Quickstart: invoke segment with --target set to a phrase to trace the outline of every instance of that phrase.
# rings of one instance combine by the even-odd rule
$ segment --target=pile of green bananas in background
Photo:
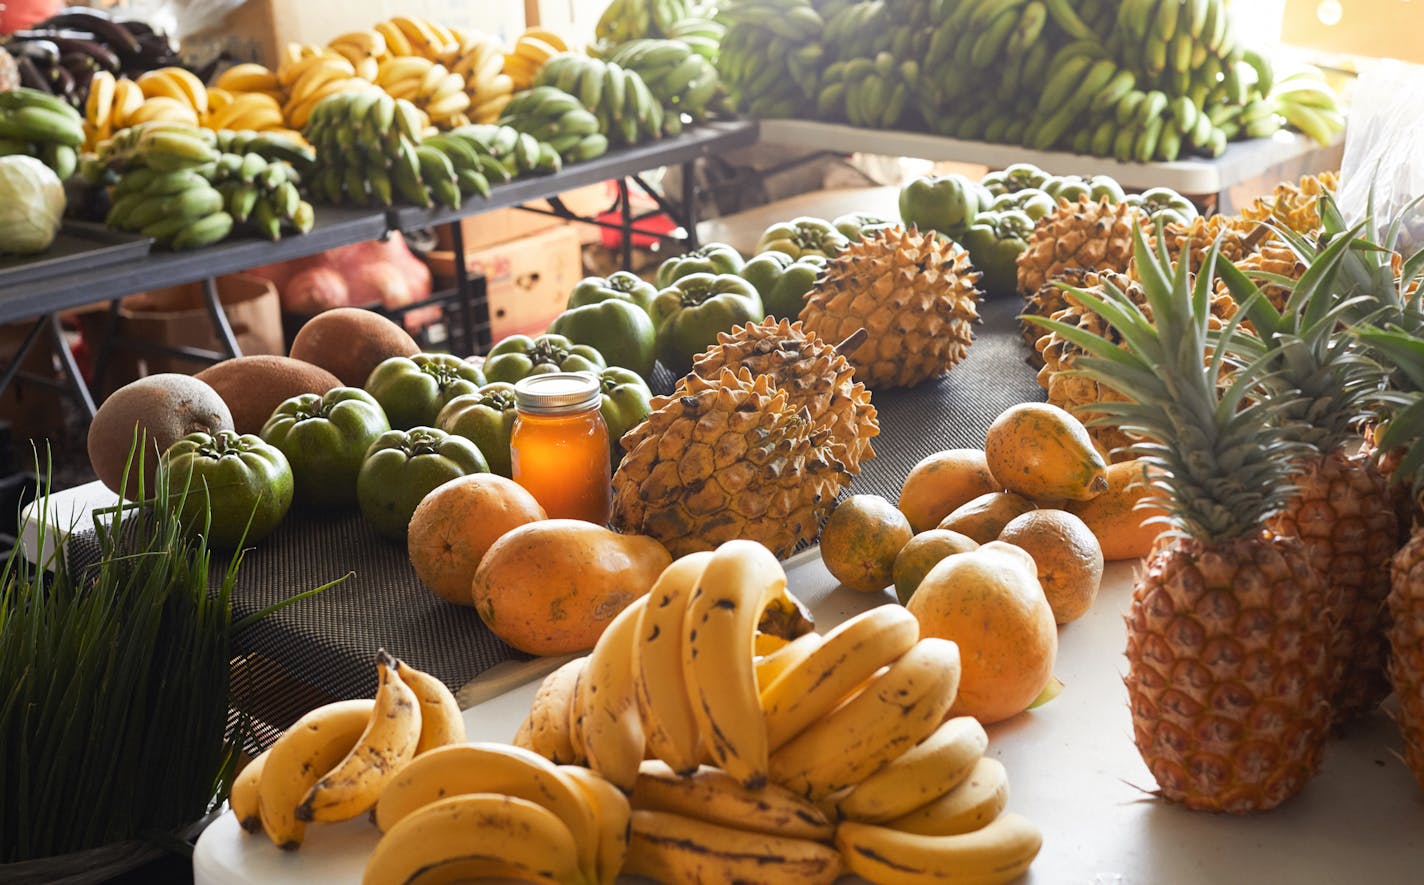
[[[620,43],[639,38],[670,36],[682,21],[692,16],[694,6],[687,0],[611,0],[600,17],[595,27],[595,36],[600,40],[612,43]]]
[[[592,114],[598,132],[614,144],[633,145],[643,140],[656,139],[664,134],[675,135],[681,131],[680,114],[665,114],[662,105],[639,74],[616,63],[571,52],[564,52],[551,57],[537,73],[533,92],[542,87],[550,87],[575,98],[582,108]],[[565,99],[552,92],[545,92],[537,100],[531,97],[527,113],[535,119],[577,112],[560,110],[568,105]],[[511,106],[524,97],[517,94]],[[505,116],[512,116],[507,106]]]
[[[555,173],[563,167],[561,158],[551,145],[507,126],[491,124],[472,124],[427,137],[419,147],[442,153],[450,162],[458,189],[463,196],[489,197],[491,184],[505,183],[520,175]],[[439,175],[446,177],[443,167]]]
[[[0,156],[21,154],[37,157],[54,171],[61,181],[68,180],[77,170],[79,160],[78,147],[84,142],[83,119],[79,113],[61,98],[34,89],[21,87],[0,93]]]
[[[116,229],[141,233],[174,250],[200,248],[225,240],[238,225],[247,225],[252,231],[275,241],[288,231],[307,234],[314,224],[313,207],[299,196],[300,173],[291,161],[304,162],[310,153],[278,135],[251,133],[218,133],[178,123],[155,122],[124,130],[100,145],[90,172],[117,176],[105,224]],[[242,148],[246,153],[229,152],[224,148]]]
[[[665,115],[664,132],[674,136],[681,128],[680,114],[686,114],[695,122],[709,115],[709,103],[718,95],[720,80],[714,63],[681,39],[648,39],[631,40],[617,47],[607,61],[612,65],[620,65],[642,79],[654,98],[665,108],[674,112]]]
[[[1023,144],[1037,150],[1068,150],[1130,161],[1170,161],[1186,155],[1217,156],[1234,139],[1266,137],[1287,124],[1326,144],[1345,126],[1336,97],[1318,70],[1305,66],[1278,73],[1263,55],[1240,44],[1231,30],[1228,0],[722,0],[717,15],[726,28],[718,61],[719,73],[737,107],[755,116],[810,118],[876,128],[917,129],[962,139]]]
[[[517,93],[501,114],[498,122],[545,143],[566,163],[592,159],[607,152],[610,140],[603,130],[604,124],[594,112],[573,95],[552,85],[537,85],[532,89]],[[627,119],[637,126],[637,118],[630,115]],[[618,97],[610,94],[609,102]]]

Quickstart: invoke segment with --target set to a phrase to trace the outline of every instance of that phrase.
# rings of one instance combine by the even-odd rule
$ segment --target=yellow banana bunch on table
[[[455,31],[437,22],[406,16],[396,16],[374,26],[374,30],[384,38],[388,52],[393,56],[417,56],[434,62],[461,42]]]
[[[338,52],[314,46],[310,52],[303,48],[300,58],[286,60],[277,71],[278,80],[285,91],[283,111],[287,126],[296,129],[304,128],[317,104],[331,95],[369,89],[371,81],[359,76],[354,65]]]
[[[87,149],[91,150],[98,144],[124,128],[152,122],[179,123],[198,126],[209,112],[209,94],[203,82],[185,68],[166,67],[145,72],[134,81],[102,70],[95,73],[84,108],[84,125]]]
[[[408,100],[425,113],[432,124],[439,128],[452,128],[470,122],[462,115],[470,105],[470,98],[466,91],[465,79],[442,64],[420,56],[393,56],[382,61],[378,68],[376,83],[393,98]]]
[[[479,32],[464,35],[457,45],[437,59],[452,72],[464,78],[471,106],[465,112],[472,123],[483,124],[495,122],[512,97],[515,87],[515,80],[505,72],[505,52],[503,44],[495,37]]]
[[[567,43],[558,35],[546,30],[531,28],[525,30],[516,40],[511,50],[505,54],[503,72],[511,77],[515,92],[529,89],[540,69],[550,57],[569,50]]]
[[[372,29],[363,31],[349,32],[337,36],[328,43],[327,49],[340,55],[351,63],[357,75],[371,82],[375,81],[380,61],[389,56],[386,40],[380,32]]]

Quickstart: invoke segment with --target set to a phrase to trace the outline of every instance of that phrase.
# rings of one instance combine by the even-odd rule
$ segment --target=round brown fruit
[[[299,330],[292,342],[290,356],[325,369],[337,377],[344,386],[363,387],[375,366],[391,357],[410,356],[421,351],[416,342],[401,326],[374,312],[359,308],[335,308],[316,315]]]
[[[1058,624],[1066,624],[1080,617],[1090,609],[1100,589],[1104,565],[1103,552],[1096,537],[1083,520],[1069,512],[1052,509],[1040,509],[1020,515],[1006,525],[998,539],[1025,550],[1035,562],[1040,583]]]
[[[896,557],[893,567],[893,578],[898,599],[903,604],[907,603],[927,573],[939,562],[951,555],[977,549],[979,544],[968,536],[958,532],[938,529],[933,529],[916,535],[904,546]]]
[[[973,499],[955,510],[939,524],[937,528],[962,533],[982,545],[996,539],[1005,526],[1013,519],[1034,509],[1034,503],[1020,495],[1010,492],[993,492]]]
[[[899,508],[906,516],[915,532],[920,533],[934,528],[948,515],[962,505],[981,495],[1001,490],[990,471],[983,451],[978,449],[952,449],[930,455],[915,465],[905,479],[899,496]]]
[[[527,490],[511,480],[492,474],[475,474],[456,479],[438,487],[423,499],[412,515],[407,538],[408,556],[418,576],[434,593],[447,601],[473,607],[472,581],[481,560],[490,547],[502,536],[517,527],[546,518],[544,510]]]
[[[308,393],[321,395],[342,384],[337,377],[323,368],[292,358],[274,355],[256,355],[226,360],[199,372],[194,377],[208,384],[222,397],[231,410],[236,431],[241,434],[258,434],[276,408],[289,398]]]
[[[986,434],[985,453],[989,469],[1001,487],[1036,501],[1088,500],[1107,490],[1106,463],[1081,422],[1064,409],[1045,403],[1023,403],[1005,410],[991,425]]]
[[[857,591],[871,593],[880,591],[892,582],[894,559],[914,534],[905,515],[884,498],[873,495],[856,495],[848,498],[837,506],[823,528],[820,543],[821,556],[829,572],[844,585]]]
[[[152,494],[159,457],[170,445],[190,433],[233,430],[233,418],[228,406],[209,385],[188,375],[165,373],[145,377],[116,390],[101,404],[90,424],[87,439],[87,451],[95,474],[111,490],[124,496],[137,496],[140,492],[137,476],[138,457],[143,459],[143,494]],[[129,477],[127,490],[121,488],[126,466],[141,433],[144,440],[141,452],[134,451],[134,468]]]

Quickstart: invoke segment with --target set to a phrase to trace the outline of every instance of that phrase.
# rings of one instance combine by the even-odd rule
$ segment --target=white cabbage
[[[66,205],[64,189],[56,173],[38,159],[23,155],[0,156],[0,253],[32,254],[42,252],[49,248],[59,229]]]

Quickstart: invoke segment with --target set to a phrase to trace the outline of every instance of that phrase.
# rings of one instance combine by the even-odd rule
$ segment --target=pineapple
[[[1162,245],[1154,257],[1143,233],[1135,234],[1135,257],[1152,320],[1116,286],[1108,284],[1101,295],[1081,290],[1074,295],[1118,332],[1124,345],[1047,320],[1039,323],[1079,341],[1090,355],[1079,361],[1079,370],[1130,400],[1100,407],[1128,421],[1143,439],[1133,450],[1154,471],[1153,502],[1168,512],[1174,531],[1160,539],[1134,586],[1127,621],[1127,684],[1136,744],[1165,797],[1196,809],[1245,813],[1271,809],[1300,791],[1319,766],[1330,720],[1328,628],[1319,618],[1326,591],[1302,541],[1268,532],[1264,523],[1288,503],[1293,460],[1307,449],[1291,438],[1292,426],[1281,421],[1287,402],[1265,398],[1243,408],[1264,370],[1249,365],[1222,379],[1223,353],[1208,336],[1214,252],[1192,286],[1185,264],[1174,267]],[[1238,326],[1227,325],[1225,339],[1241,334]]]
[[[1257,251],[1236,262],[1236,266],[1255,282],[1261,283],[1264,296],[1277,311],[1283,311],[1293,286],[1301,278],[1309,266],[1290,245],[1275,238],[1263,243]],[[1229,294],[1224,285],[1218,285],[1218,293]]]
[[[1018,280],[1020,292],[1030,301],[1050,283],[1068,271],[1125,272],[1131,260],[1133,232],[1148,224],[1146,213],[1129,203],[1114,203],[1104,196],[1098,203],[1083,196],[1076,204],[1060,200],[1058,208],[1037,223],[1026,250],[1018,257]]]
[[[1236,269],[1223,267],[1223,280],[1241,300],[1256,335],[1235,337],[1239,358],[1261,360],[1273,369],[1270,382],[1275,395],[1288,402],[1284,417],[1297,425],[1299,437],[1319,454],[1301,462],[1292,499],[1266,524],[1275,533],[1302,538],[1327,585],[1333,691],[1335,722],[1345,722],[1371,710],[1389,694],[1384,672],[1386,653],[1381,617],[1389,587],[1389,561],[1396,547],[1397,520],[1387,481],[1364,446],[1359,430],[1367,420],[1384,375],[1377,364],[1365,358],[1355,340],[1339,330],[1339,317],[1344,308],[1336,293],[1340,263],[1351,247],[1350,237],[1340,237],[1323,252],[1301,254],[1308,269],[1289,292],[1289,299],[1280,310],[1264,297],[1253,297],[1258,288]]]
[[[810,291],[799,318],[805,329],[827,341],[840,342],[863,328],[868,334],[866,341],[846,355],[858,380],[873,391],[913,386],[943,374],[963,359],[972,340],[971,325],[977,321],[978,277],[962,247],[937,236],[891,226],[871,233],[837,253]]]
[[[829,430],[815,424],[808,408],[791,406],[787,392],[774,386],[772,377],[724,367],[710,380],[693,373],[682,379],[674,396],[653,398],[650,417],[621,438],[627,454],[613,475],[612,526],[618,530],[649,535],[661,541],[674,556],[713,548],[728,540],[742,538],[761,542],[780,557],[789,556],[801,542],[814,538],[850,472],[831,454]]]

